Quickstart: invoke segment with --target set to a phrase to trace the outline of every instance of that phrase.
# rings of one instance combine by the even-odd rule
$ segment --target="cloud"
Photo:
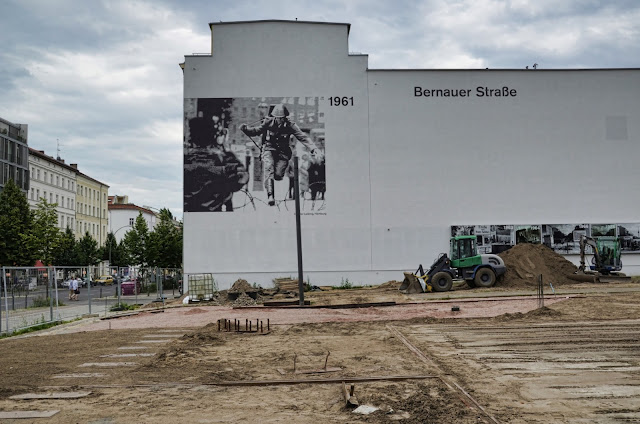
[[[637,67],[640,54],[640,3],[634,0],[564,0],[409,0],[394,2],[375,0],[258,1],[238,0],[231,2],[203,0],[159,1],[3,0],[2,9],[4,18],[0,39],[0,90],[3,94],[0,116],[8,120],[29,124],[29,145],[53,155],[59,140],[62,157],[79,165],[81,171],[110,185],[110,193],[127,194],[134,203],[170,208],[175,215],[182,217],[182,72],[178,66],[186,54],[210,51],[211,39],[208,22],[280,19],[352,23],[348,50],[369,54],[369,68],[522,68],[535,62],[544,68],[600,67]]]

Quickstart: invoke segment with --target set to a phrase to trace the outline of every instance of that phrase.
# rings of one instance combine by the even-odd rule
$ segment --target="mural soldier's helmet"
[[[279,104],[275,105],[270,114],[274,117],[284,117],[289,116],[289,112],[287,108],[282,104]]]

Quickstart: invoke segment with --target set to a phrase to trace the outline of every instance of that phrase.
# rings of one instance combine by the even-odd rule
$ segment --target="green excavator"
[[[630,281],[631,278],[622,273],[621,247],[619,238],[610,236],[588,237],[583,235],[580,239],[580,265],[577,272],[568,278],[579,281],[598,282],[619,282]],[[593,254],[591,266],[587,267],[585,259],[587,254]]]

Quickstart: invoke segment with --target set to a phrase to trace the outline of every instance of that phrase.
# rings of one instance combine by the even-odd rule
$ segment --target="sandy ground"
[[[640,422],[640,286],[629,283],[627,293],[612,293],[611,285],[589,285],[588,289],[546,298],[542,309],[530,290],[514,291],[489,290],[453,291],[446,296],[429,294],[408,297],[388,288],[310,293],[314,305],[325,304],[401,301],[410,303],[395,306],[339,309],[321,308],[235,308],[200,304],[106,320],[83,320],[26,337],[13,337],[0,341],[0,411],[37,410],[59,410],[50,418],[2,422],[93,423],[228,423],[232,422],[303,423],[365,422],[436,423],[588,423]],[[248,320],[270,321],[270,330],[267,334],[218,331],[217,319]],[[71,392],[81,390],[92,393],[80,399],[15,400],[10,396],[27,393]],[[357,402],[379,408],[370,415],[360,415],[344,405],[342,380],[353,386]]]

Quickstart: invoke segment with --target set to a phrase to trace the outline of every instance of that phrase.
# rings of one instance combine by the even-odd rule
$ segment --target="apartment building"
[[[108,231],[109,225],[107,202],[109,186],[77,170],[76,209],[76,216],[77,220],[76,229],[76,238],[82,238],[87,231],[97,242],[99,246],[103,246],[105,242]],[[77,164],[71,164],[71,166],[77,169]]]
[[[77,170],[58,157],[56,158],[46,155],[44,151],[29,148],[29,154],[30,188],[27,196],[30,207],[34,210],[41,197],[52,203],[57,204],[56,210],[58,215],[58,227],[62,230],[70,227],[73,231],[75,227],[76,180]]]
[[[28,143],[27,145],[28,127],[26,124],[15,124],[0,117],[0,192],[3,190],[4,186],[9,180],[13,180],[25,194],[29,189]]]
[[[109,222],[111,226],[109,231],[114,233],[115,238],[118,243],[122,240],[127,232],[133,228],[136,219],[141,212],[147,224],[149,231],[153,230],[157,222],[157,214],[147,207],[141,207],[129,202],[128,196],[124,195],[109,196],[109,203],[108,207],[109,213]]]

